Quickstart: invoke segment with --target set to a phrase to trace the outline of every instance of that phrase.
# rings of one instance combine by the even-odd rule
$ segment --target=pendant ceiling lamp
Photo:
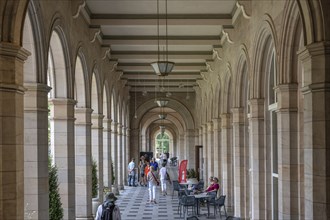
[[[168,36],[167,13],[167,0],[165,0],[165,50],[163,56],[163,60],[160,59],[160,35],[159,31],[160,27],[160,23],[159,0],[157,0],[157,32],[158,52],[158,61],[151,63],[151,65],[158,76],[167,76],[172,70],[175,64],[176,63],[168,61]]]

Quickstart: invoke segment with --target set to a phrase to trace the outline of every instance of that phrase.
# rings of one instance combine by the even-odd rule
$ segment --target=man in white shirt
[[[135,159],[133,157],[131,161],[128,165],[129,181],[128,179],[129,186],[135,186],[135,187],[138,185],[135,185],[135,176],[136,172],[135,161],[134,163]]]

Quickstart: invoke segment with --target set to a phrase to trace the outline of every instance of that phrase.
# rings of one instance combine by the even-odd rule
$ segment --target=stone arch
[[[223,87],[221,83],[222,83],[220,75],[219,77],[218,75],[217,84],[215,91],[214,97],[215,103],[218,103],[218,105],[214,105],[215,111],[214,109],[215,117],[215,118],[219,118],[221,113],[221,106],[219,104],[223,102],[221,102],[222,100],[222,87]]]
[[[76,57],[75,64],[75,74],[74,81],[75,91],[74,89],[75,95],[75,99],[77,102],[76,106],[79,107],[90,107],[90,90],[88,73],[86,61],[83,51],[81,47],[78,49],[78,53]]]
[[[1,42],[8,42],[12,43],[16,45],[22,45],[22,32],[24,24],[24,20],[26,15],[26,13],[28,6],[29,1],[27,0],[16,1],[8,0],[4,0],[1,4],[1,9],[0,13],[2,24],[1,30],[0,37]]]
[[[113,86],[111,96],[111,118],[113,121],[114,122],[118,122],[117,119],[118,121],[117,116],[117,112],[118,110],[116,106],[117,106],[117,93],[115,88]]]
[[[244,101],[247,97],[244,97],[244,92],[249,90],[246,89],[249,78],[249,74],[250,64],[249,60],[248,51],[245,45],[241,45],[241,52],[238,61],[237,69],[234,86],[234,97],[235,95],[233,106],[236,107],[243,107],[244,105]]]
[[[24,65],[24,82],[36,82],[40,83],[47,84],[47,53],[45,49],[45,38],[42,29],[43,29],[42,22],[40,22],[40,18],[36,12],[38,9],[34,2],[35,1],[29,1],[28,12],[25,19],[23,30],[23,41],[22,43],[23,47],[31,52],[31,56],[27,59]]]
[[[223,86],[222,99],[223,103],[222,108],[222,113],[229,113],[232,105],[231,100],[231,93],[232,93],[231,89],[232,89],[231,83],[232,71],[231,66],[228,62],[227,65],[227,70],[226,70],[224,75],[223,76]]]
[[[104,104],[102,100],[103,100],[102,83],[101,84],[100,74],[98,70],[97,66],[94,62],[94,65],[91,78],[91,108],[93,109],[93,113],[100,113],[104,112],[103,104]]]
[[[71,90],[72,86],[72,79],[71,68],[67,68],[71,66],[70,61],[68,48],[64,34],[61,27],[56,26],[52,32],[49,46],[49,58],[48,65],[54,68],[53,71],[49,71],[50,75],[53,98],[73,98],[73,91]],[[49,63],[53,63],[53,66]]]
[[[311,44],[315,42],[326,41],[330,41],[330,31],[327,25],[330,23],[330,16],[325,16],[330,9],[327,1],[317,0],[308,0],[304,1],[296,1],[300,9],[304,32],[304,44],[307,45]]]
[[[256,45],[254,52],[255,54],[255,58],[253,61],[253,70],[252,72],[250,92],[251,96],[250,98],[263,98],[264,96],[263,91],[264,93],[265,74],[261,71],[265,69],[264,64],[268,62],[264,59],[269,59],[269,54],[274,47],[276,52],[276,44],[277,40],[276,39],[275,28],[272,20],[270,16],[266,15],[264,21],[261,25],[257,34],[255,45]]]
[[[299,44],[301,36],[301,32],[303,35],[303,28],[301,18],[299,12],[298,3],[295,1],[288,1],[284,9],[283,24],[281,32],[282,34],[281,38],[281,42],[280,54],[279,59],[278,84],[295,83],[297,82],[297,73],[295,65],[298,61],[297,51],[299,50]]]
[[[167,105],[167,107],[174,109],[183,117],[185,123],[184,125],[185,129],[194,129],[194,119],[191,113],[184,104],[174,99],[169,99],[169,101]],[[136,111],[137,113],[138,118],[134,120],[131,120],[132,124],[131,125],[132,129],[137,129],[139,128],[139,124],[143,116],[144,115],[151,109],[152,109],[157,106],[155,102],[154,104],[154,99],[150,99],[138,107]]]
[[[103,113],[107,119],[111,119],[111,94],[109,84],[107,80],[105,81],[104,81],[102,95],[103,103],[102,105],[103,109]]]

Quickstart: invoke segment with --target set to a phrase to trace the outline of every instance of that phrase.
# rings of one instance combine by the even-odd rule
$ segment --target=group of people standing
[[[149,188],[149,201],[147,202],[157,204],[156,197],[156,188],[159,184],[161,186],[161,190],[163,195],[166,196],[167,194],[167,190],[166,183],[168,179],[169,181],[169,176],[166,169],[166,161],[162,160],[161,168],[159,168],[159,166],[154,157],[149,161],[147,157],[148,156],[141,156],[138,168],[139,168],[139,178],[140,176],[139,182],[140,186],[148,186]],[[137,167],[136,167],[134,158],[133,157],[131,161],[128,165],[128,169],[129,175],[128,182],[129,186],[137,186],[135,183],[135,179]]]

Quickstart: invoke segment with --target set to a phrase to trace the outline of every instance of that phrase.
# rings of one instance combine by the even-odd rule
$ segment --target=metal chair
[[[226,210],[225,203],[226,195],[221,195],[220,197],[215,200],[215,211],[217,207],[218,209],[219,207],[220,218],[221,216],[221,207],[224,207],[224,210],[226,218],[228,219]],[[235,219],[234,217],[233,219]]]
[[[179,180],[172,180],[173,189],[172,198],[173,200],[174,192],[177,191],[178,193],[179,194],[180,189],[181,191],[180,185],[178,181]]]
[[[190,206],[192,209],[192,214],[196,214],[196,210],[195,209],[196,205],[196,201],[194,196],[190,196],[184,195],[181,197],[181,204],[183,208],[183,216],[185,219],[186,212],[188,216],[189,212],[188,214],[189,208]],[[180,216],[181,218],[181,214],[180,212]]]
[[[209,207],[211,206],[209,205],[213,205],[214,207],[214,217],[216,214],[216,207],[215,202],[217,194],[217,191],[214,191],[206,193],[210,196],[206,201],[207,202],[208,214],[210,213]]]

